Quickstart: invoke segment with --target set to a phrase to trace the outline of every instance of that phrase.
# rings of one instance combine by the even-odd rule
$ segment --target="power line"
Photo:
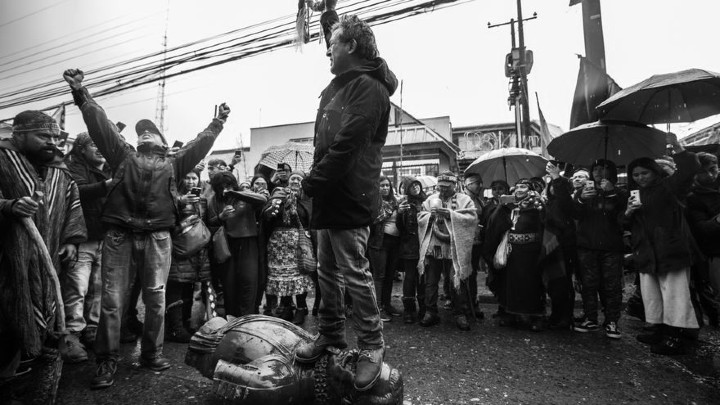
[[[37,14],[41,13],[57,6],[69,0],[62,0],[55,3],[45,7],[41,9],[30,13],[17,18],[2,24],[0,24],[0,29],[12,24]]]
[[[95,92],[96,96],[111,94],[155,82],[161,79],[160,72],[184,64],[205,60],[209,62],[180,71],[167,74],[165,78],[172,78],[248,57],[257,55],[290,46],[294,29],[294,15],[273,20],[273,22],[288,18],[293,20],[280,24],[218,43],[185,52],[171,57],[166,62],[151,59],[162,53],[158,52],[136,58],[121,65],[125,68],[128,64],[148,59],[152,60],[138,66],[134,66],[112,73],[107,73],[89,79],[86,86],[100,88]],[[364,7],[359,6],[371,0],[362,0],[349,6],[357,6],[356,11],[371,25],[378,25],[399,20],[425,12],[429,9],[432,11],[454,5],[458,0],[440,0],[419,2],[411,0],[379,1]],[[20,96],[23,93],[30,93],[25,89],[0,95],[0,99],[9,99],[0,104],[0,109],[7,108],[67,95],[67,88],[62,80],[55,80],[36,87],[32,90],[48,87],[52,88]],[[226,36],[230,33],[237,33],[252,27],[261,27],[268,22],[239,29],[173,48],[173,51],[186,49],[192,44],[200,44],[214,38]],[[115,64],[96,71],[111,70],[119,66]],[[317,39],[320,35],[319,31],[311,35],[311,39]],[[368,16],[368,10],[382,11]],[[460,4],[475,0],[460,0]],[[243,38],[248,38],[243,42],[236,42]],[[316,21],[313,26],[319,26]]]

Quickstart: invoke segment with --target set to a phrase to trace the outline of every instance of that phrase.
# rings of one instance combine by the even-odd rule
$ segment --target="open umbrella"
[[[275,170],[279,163],[286,163],[290,165],[293,170],[301,170],[305,172],[309,171],[313,163],[314,147],[311,143],[288,142],[284,144],[268,148],[262,155],[259,164]]]
[[[646,124],[692,122],[716,114],[720,114],[720,74],[695,68],[672,73],[654,75],[643,81],[618,92],[596,107],[601,120],[619,120],[640,122]]]
[[[662,156],[665,151],[666,134],[662,131],[638,123],[614,121],[599,121],[579,126],[553,139],[548,146],[548,153],[558,160],[579,165],[591,165],[596,159],[603,158],[613,161],[617,165],[626,165],[633,160],[640,157],[649,157],[654,158]]]
[[[481,156],[471,163],[464,172],[466,176],[471,173],[475,173],[480,174],[484,182],[488,183],[492,181],[501,179],[506,181],[511,185],[523,178],[539,177],[545,174],[546,169],[547,159],[538,154],[526,149],[510,147],[493,150]]]

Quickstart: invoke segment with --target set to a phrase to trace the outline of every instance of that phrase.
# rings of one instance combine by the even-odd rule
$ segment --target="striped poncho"
[[[86,240],[86,229],[80,204],[78,187],[62,163],[52,162],[39,167],[34,165],[8,141],[2,140],[0,145],[0,335],[6,343],[10,339],[14,350],[21,350],[25,356],[39,355],[47,333],[54,331],[56,296],[49,271],[60,271],[59,247],[66,244],[77,244]],[[41,191],[43,195],[42,204],[33,219],[44,240],[56,269],[48,269],[43,265],[38,248],[33,243],[24,227],[10,212],[13,200],[26,196],[32,196],[35,191]]]

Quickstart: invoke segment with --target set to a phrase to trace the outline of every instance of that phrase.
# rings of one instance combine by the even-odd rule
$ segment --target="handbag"
[[[187,258],[193,256],[205,247],[211,241],[211,232],[198,215],[191,215],[180,221],[179,230],[172,238],[173,246],[173,254],[180,258]]]
[[[298,240],[296,253],[297,255],[297,264],[300,274],[307,275],[317,271],[317,261],[313,245],[308,231],[305,230],[300,223],[298,231]]]
[[[502,269],[506,267],[507,263],[508,257],[511,251],[511,245],[508,241],[509,231],[506,231],[503,236],[502,240],[498,246],[493,259],[493,264],[496,269]]]
[[[231,254],[226,234],[223,225],[212,235],[213,250],[213,254],[215,261],[219,264],[225,263],[231,256]]]

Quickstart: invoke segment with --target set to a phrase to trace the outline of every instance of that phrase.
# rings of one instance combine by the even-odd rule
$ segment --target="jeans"
[[[402,260],[405,278],[403,280],[403,301],[405,304],[406,300],[410,300],[414,301],[417,297],[417,305],[424,313],[425,305],[425,275],[420,276],[417,266],[418,262],[418,259],[404,259]]]
[[[391,305],[392,291],[394,276],[397,267],[400,242],[399,237],[385,234],[383,240],[382,247],[379,249],[369,248],[369,257],[373,279],[374,279],[376,295],[380,300],[380,306],[386,307]]]
[[[434,314],[438,314],[438,295],[440,276],[442,274],[448,274],[446,282],[449,286],[449,296],[453,304],[453,311],[454,315],[465,315],[469,313],[468,280],[462,280],[457,290],[453,284],[454,270],[452,261],[447,259],[437,259],[433,257],[426,256],[427,264],[425,272],[425,281],[426,295],[425,293],[426,307],[428,312]]]
[[[378,349],[384,347],[381,320],[371,272],[366,254],[369,227],[349,229],[318,229],[318,276],[322,299],[319,310],[319,330],[321,338],[329,342],[345,343],[345,292],[351,297],[353,305],[353,327],[357,336],[359,349]]]
[[[87,326],[93,328],[97,327],[100,311],[100,303],[101,291],[98,287],[101,283],[99,278],[102,253],[102,241],[91,241],[81,243],[78,247],[77,260],[69,265],[62,278],[62,292],[66,315],[65,319],[67,331],[79,335]]]
[[[604,298],[605,323],[612,322],[618,322],[621,312],[622,300],[623,276],[622,272],[623,258],[622,253],[578,248],[578,255],[582,278],[582,296],[585,316],[589,319],[598,322],[598,294]]]
[[[141,342],[141,357],[151,359],[161,356],[163,346],[166,284],[169,273],[171,260],[172,242],[168,231],[134,232],[128,229],[113,227],[106,234],[102,254],[102,287],[101,313],[95,345],[96,360],[100,362],[110,359],[119,360],[121,320],[130,292],[130,287],[137,271],[139,275],[142,297],[145,307],[145,318],[143,334]],[[136,266],[130,265],[134,259]]]

